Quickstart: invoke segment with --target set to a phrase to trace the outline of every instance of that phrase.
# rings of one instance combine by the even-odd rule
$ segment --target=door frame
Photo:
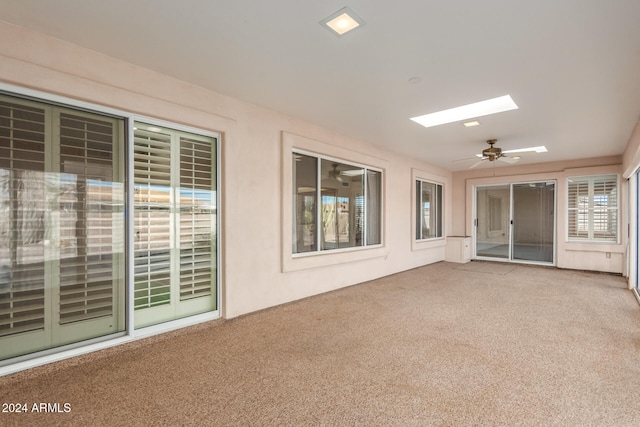
[[[527,180],[507,182],[497,182],[482,184],[471,184],[472,196],[471,222],[470,226],[472,231],[472,259],[488,261],[551,266],[557,266],[557,223],[558,213],[557,209],[558,189],[558,184],[557,179],[553,178],[546,179],[540,178]],[[513,219],[514,211],[514,186],[520,184],[548,183],[552,182],[554,186],[554,199],[553,203],[554,209],[552,262],[545,262],[530,260],[514,259],[513,255],[514,239],[514,223]],[[477,251],[478,213],[478,190],[482,188],[487,188],[500,186],[503,187],[509,185],[509,209],[508,232],[509,236],[508,241],[508,254],[507,258],[483,256],[478,256]]]
[[[639,216],[640,208],[640,167],[632,174],[628,180],[628,202],[629,234],[629,255],[627,259],[628,264],[627,269],[629,277],[629,287],[640,304],[640,220]]]
[[[223,311],[223,244],[222,227],[224,214],[222,204],[223,196],[222,169],[223,133],[141,115],[128,111],[37,90],[0,82],[0,93],[26,100],[33,99],[37,102],[56,105],[76,111],[87,111],[124,120],[125,143],[124,147],[125,203],[124,221],[125,233],[125,267],[124,331],[78,341],[0,360],[0,377],[34,367],[123,344],[140,339],[208,321],[219,319]],[[133,261],[134,253],[133,249],[134,217],[128,213],[134,202],[133,185],[133,143],[133,124],[136,120],[177,130],[216,137],[216,237],[215,272],[216,282],[215,297],[216,301],[215,310],[182,318],[151,326],[138,328],[134,327],[134,308],[132,303],[134,295]],[[46,316],[49,316],[50,307],[45,304]],[[43,340],[43,334],[38,333],[38,340]]]

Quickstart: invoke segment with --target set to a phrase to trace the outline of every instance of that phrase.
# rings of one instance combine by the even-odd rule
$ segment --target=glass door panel
[[[171,222],[172,202],[171,179],[171,136],[160,132],[149,132],[143,125],[136,123],[134,133],[134,292],[135,326],[138,327],[156,323],[173,317],[173,309],[171,305]]]
[[[504,258],[508,259],[510,255],[510,202],[511,198],[510,193],[510,185],[502,185],[477,187],[476,199],[477,207],[476,211],[477,215],[476,234],[476,256],[481,257]]]
[[[512,259],[550,263],[554,261],[554,238],[555,232],[554,228],[555,218],[555,182],[536,182],[534,183],[513,184],[513,236]]]
[[[476,257],[504,259],[510,261],[521,261],[537,263],[554,264],[555,234],[555,181],[536,182],[483,186],[476,187],[476,225],[475,229],[476,245]]]
[[[0,96],[0,258],[0,359],[8,358],[124,331],[124,177],[122,156],[123,120],[5,96]]]
[[[118,161],[120,148],[115,141],[124,139],[118,122],[84,112],[55,111],[54,117],[59,125],[59,158],[56,165],[60,173],[47,182],[51,200],[56,202],[48,205],[57,209],[52,212],[52,224],[59,234],[55,239],[59,261],[53,264],[58,279],[59,313],[58,343],[69,343],[112,333],[124,329],[124,194],[122,162]]]
[[[216,304],[216,213],[216,146],[214,138],[198,138],[181,134],[179,141],[180,156],[179,173],[179,192],[176,202],[177,244],[179,255],[179,261],[177,265],[179,300],[177,311],[177,318],[213,310]]]
[[[215,310],[217,302],[217,224],[216,139],[136,122],[134,134],[135,241],[134,245],[135,259],[134,323],[136,328],[152,325],[192,315]]]

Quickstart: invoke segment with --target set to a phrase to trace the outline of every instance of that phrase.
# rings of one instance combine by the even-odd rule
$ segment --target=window
[[[597,176],[572,177],[568,178],[568,240],[602,241],[607,242],[617,242],[618,236],[618,196],[617,175],[601,175]]]
[[[422,180],[416,180],[416,240],[422,240],[438,238],[442,238],[442,185]]]
[[[331,160],[314,155],[294,152],[292,157],[293,167],[293,219],[293,250],[294,254],[376,245],[381,243],[381,200],[382,172],[365,167]]]

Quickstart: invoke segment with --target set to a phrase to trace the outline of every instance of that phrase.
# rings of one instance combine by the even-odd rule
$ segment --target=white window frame
[[[566,242],[592,243],[611,244],[618,244],[620,240],[621,206],[620,193],[621,186],[619,174],[613,174],[602,174],[575,176],[569,176],[566,180],[566,191],[567,197],[566,214],[567,218],[566,227]],[[594,205],[595,201],[594,187],[595,183],[605,180],[609,181],[611,178],[615,178],[616,204],[614,208],[609,208],[608,211],[614,211],[616,215],[616,234],[614,238],[598,238],[594,237],[595,230],[594,227],[594,213],[595,209]],[[588,185],[587,216],[587,237],[578,237],[570,234],[571,226],[570,211],[576,211],[576,216],[580,208],[577,206],[570,206],[571,201],[569,197],[571,181],[586,183]]]
[[[292,257],[299,257],[310,256],[327,253],[345,252],[366,249],[374,247],[378,247],[382,245],[382,222],[380,226],[381,243],[369,244],[367,242],[368,229],[367,216],[369,207],[366,202],[367,188],[368,186],[366,178],[367,171],[377,172],[381,174],[381,185],[379,198],[382,199],[384,176],[383,170],[363,164],[326,155],[315,152],[299,149],[294,149],[291,151],[290,162],[294,155],[298,154],[316,158],[316,213],[315,236],[317,249],[313,251],[296,253],[292,251]],[[364,241],[363,245],[344,248],[330,249],[321,249],[321,227],[319,223],[322,217],[322,205],[321,166],[323,161],[332,162],[363,169],[363,189],[364,207],[363,215],[364,221],[362,234]],[[381,202],[379,216],[381,219],[383,215],[383,206]],[[293,200],[292,207],[292,212],[296,212],[295,200]],[[294,230],[296,221],[292,221]],[[295,230],[292,231],[295,237]]]
[[[421,200],[419,198],[416,190],[415,200],[416,218],[414,222],[414,237],[416,242],[424,242],[436,240],[444,238],[445,218],[443,214],[444,208],[445,192],[445,188],[444,184],[431,180],[419,178],[415,178],[414,185],[420,182],[421,186],[424,183],[433,185],[440,188],[440,199],[436,205],[436,210],[435,214],[440,221],[440,225],[439,230],[440,234],[433,237],[421,238],[417,237],[419,231],[418,220],[420,220],[420,229],[422,229],[423,219],[422,215],[418,218],[417,214]],[[430,216],[433,212],[430,205]]]
[[[387,182],[386,173],[389,169],[390,163],[386,160],[315,139],[284,131],[281,134],[281,228],[281,238],[280,242],[281,258],[281,272],[288,272],[299,271],[316,268],[329,267],[339,264],[388,257],[386,246],[386,188]],[[292,155],[294,151],[304,154],[316,155],[321,153],[323,157],[340,161],[348,159],[347,163],[366,166],[370,169],[382,172],[381,187],[381,243],[377,245],[356,247],[327,251],[317,251],[299,254],[293,254],[292,246],[293,238],[293,174]]]

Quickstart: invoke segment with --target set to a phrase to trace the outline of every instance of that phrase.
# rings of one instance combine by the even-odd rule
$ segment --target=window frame
[[[387,175],[390,165],[390,161],[359,151],[347,148],[330,138],[331,143],[286,131],[281,131],[281,141],[280,210],[281,214],[280,231],[280,249],[281,273],[292,272],[318,268],[330,268],[339,264],[376,259],[383,259],[389,254],[386,245],[386,232],[388,228],[386,211]],[[380,220],[381,228],[381,244],[374,246],[358,247],[332,251],[313,252],[306,254],[294,255],[292,250],[293,232],[293,178],[292,154],[294,150],[313,154],[321,153],[326,157],[338,160],[350,159],[350,163],[366,166],[381,171],[381,216]]]
[[[295,155],[301,155],[315,158],[316,164],[315,212],[314,216],[315,224],[315,243],[316,249],[304,252],[295,252],[295,242],[297,233],[296,226],[296,214],[297,206],[295,198],[291,203],[292,221],[291,257],[295,258],[364,250],[383,246],[383,217],[384,207],[383,200],[384,172],[382,168],[371,166],[357,162],[319,153],[315,151],[296,148],[291,149],[289,160],[292,166],[295,161]],[[363,203],[363,211],[362,215],[363,221],[363,244],[347,247],[327,249],[323,249],[322,233],[321,226],[323,216],[322,211],[322,199],[323,195],[321,181],[322,183],[322,167],[323,161],[335,163],[352,167],[362,169],[363,183],[362,193]],[[369,207],[367,203],[367,196],[368,184],[365,178],[369,172],[380,173],[380,188],[377,197],[379,201],[379,243],[367,244],[368,233],[369,229],[368,220]],[[295,170],[290,177],[292,184],[292,190],[296,191],[293,185],[294,177]]]
[[[416,178],[414,182],[416,186],[415,193],[415,207],[414,238],[416,242],[425,242],[437,240],[444,238],[444,222],[445,218],[443,214],[444,196],[444,184],[427,179],[420,178]],[[424,229],[423,222],[423,215],[418,215],[422,201],[421,197],[422,193],[422,183],[433,185],[436,192],[436,230],[435,236],[431,237],[423,237],[422,230]],[[419,192],[416,185],[420,184],[420,190]],[[432,214],[430,204],[430,215]],[[420,193],[420,199],[417,197]],[[420,237],[417,236],[420,232]],[[418,224],[420,221],[420,227]]]
[[[620,175],[616,173],[600,173],[602,174],[567,176],[566,181],[566,242],[572,243],[619,244],[621,236],[620,229],[621,220]],[[596,221],[594,216],[596,208],[594,206],[596,194],[594,192],[594,186],[598,183],[609,182],[613,179],[615,182],[615,207],[608,207],[606,213],[607,220],[610,217],[609,212],[615,212],[615,237],[611,238],[600,238],[594,237],[595,230],[594,225]],[[570,191],[572,182],[587,183],[587,207],[571,206]],[[576,216],[575,221],[579,221],[579,212],[586,209],[587,237],[580,237],[571,234],[572,211],[576,212]],[[577,229],[579,225],[574,226]]]

